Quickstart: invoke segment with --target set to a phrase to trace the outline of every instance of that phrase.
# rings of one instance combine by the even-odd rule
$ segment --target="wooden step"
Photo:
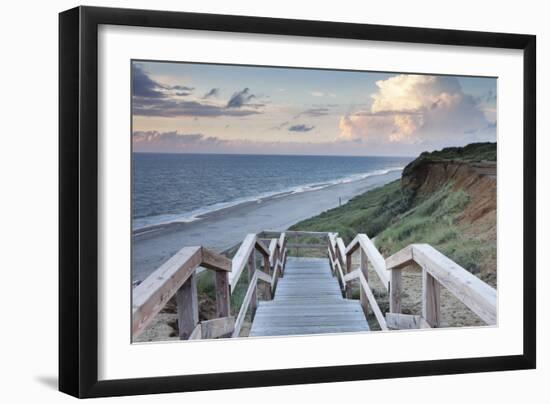
[[[344,299],[337,278],[333,277],[330,270],[328,259],[310,258],[298,258],[288,257],[284,275],[279,281],[273,300],[260,302],[256,312],[249,336],[257,336],[298,335],[370,331],[359,301]]]

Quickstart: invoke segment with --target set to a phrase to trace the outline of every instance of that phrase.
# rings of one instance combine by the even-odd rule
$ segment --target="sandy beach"
[[[402,171],[393,171],[386,174],[369,177],[361,180],[329,186],[321,189],[301,193],[287,194],[246,203],[211,213],[201,217],[196,221],[184,223],[173,223],[151,227],[134,232],[132,243],[132,278],[133,282],[143,280],[154,270],[184,246],[201,245],[221,252],[242,240],[247,233],[255,233],[265,230],[283,230],[300,221],[319,214],[324,211],[345,203],[355,196],[399,178]]]

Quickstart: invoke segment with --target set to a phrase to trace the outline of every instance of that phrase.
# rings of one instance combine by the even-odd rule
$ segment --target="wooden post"
[[[391,272],[390,291],[390,313],[401,313],[401,302],[402,280],[402,270],[394,268]]]
[[[264,271],[271,276],[272,274],[271,268],[269,260],[269,256],[265,255],[264,254],[263,259]]]
[[[252,280],[256,270],[256,250],[254,249],[251,253],[248,260],[248,278],[249,282]],[[255,313],[257,306],[257,292],[256,288],[255,288],[251,297],[250,310],[251,308],[251,316],[253,320]]]
[[[440,304],[440,285],[434,277],[432,276],[423,267],[422,272],[422,316],[431,327],[439,327],[441,319]]]
[[[230,300],[229,279],[228,274],[230,273],[226,271],[215,271],[215,281],[216,303],[216,311],[217,317],[226,317],[230,316]]]
[[[264,272],[266,272],[270,277],[272,274],[269,260],[269,256],[263,255],[263,260]],[[264,287],[267,293],[267,297],[268,299],[272,299],[272,294],[271,285],[267,284],[264,284]]]
[[[360,270],[364,277],[368,284],[368,263],[367,256],[361,247],[360,249]],[[360,281],[360,303],[366,317],[368,313],[368,298],[365,292],[363,287]]]
[[[197,288],[195,272],[193,273],[181,287],[176,294],[178,321],[178,330],[180,339],[188,339],[195,328],[199,321]]]
[[[350,254],[345,256],[346,263],[345,274],[350,273],[352,270],[352,254]],[[350,282],[346,282],[344,286],[345,288],[345,294],[346,298],[351,299],[352,297],[352,290]]]

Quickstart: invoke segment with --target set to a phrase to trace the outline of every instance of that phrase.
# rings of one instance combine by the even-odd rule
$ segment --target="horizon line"
[[[180,155],[226,155],[249,156],[286,156],[309,157],[385,157],[408,158],[414,158],[418,156],[404,155],[354,155],[332,154],[284,154],[262,153],[227,153],[205,152],[170,152],[148,151],[136,151],[132,150],[132,154],[157,154]],[[422,152],[417,155],[419,156]]]

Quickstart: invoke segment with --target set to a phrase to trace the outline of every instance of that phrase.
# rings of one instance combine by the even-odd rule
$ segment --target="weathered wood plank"
[[[385,260],[386,264],[386,270],[396,269],[400,269],[407,266],[415,263],[413,256],[413,247],[414,246],[410,245],[392,255]]]
[[[332,275],[334,276],[335,274],[336,269],[334,261],[332,249],[329,243],[329,247],[327,249],[329,259],[329,263]]]
[[[256,262],[255,251],[253,250],[249,256],[248,265],[248,277],[249,281],[258,276],[256,273],[257,272],[256,267]],[[254,288],[250,303],[251,315],[253,319],[257,308],[257,288]]]
[[[199,322],[198,297],[196,279],[196,275],[192,274],[188,280],[180,287],[176,294],[178,325],[178,333],[180,339],[188,339]]]
[[[231,316],[230,317],[214,318],[216,319],[206,320],[201,322],[202,332],[202,339],[212,339],[221,337],[232,333],[234,329],[235,325],[235,318]]]
[[[266,316],[258,317],[254,322],[255,327],[262,326],[268,327],[277,326],[327,326],[348,325],[352,325],[356,323],[362,323],[364,320],[364,315],[360,312],[349,315],[344,313],[339,315],[319,316],[286,317],[280,316]]]
[[[232,261],[228,258],[224,256],[203,247],[202,248],[202,257],[201,266],[210,269],[217,271],[231,271]]]
[[[386,290],[389,290],[389,285],[390,281],[386,268],[385,260],[376,247],[372,241],[364,234],[361,234],[358,236],[361,247],[365,252],[375,271],[380,279]]]
[[[201,263],[202,257],[201,247],[185,247],[163,264],[132,291],[132,309],[133,313],[132,324],[132,331],[134,338],[141,333],[168,301],[187,280],[195,270]]]
[[[264,272],[257,269],[257,275],[258,279],[263,281],[271,285],[272,279],[269,275]]]
[[[397,330],[402,329],[419,329],[421,326],[421,316],[417,315],[412,315],[397,313],[386,313],[386,322],[389,329]]]
[[[360,279],[361,285],[367,297],[374,314],[382,330],[387,330],[388,328],[386,324],[385,318],[381,311],[371,290],[365,277],[361,273]]]
[[[369,279],[368,276],[368,259],[366,254],[361,248],[360,253],[360,266],[359,270],[367,282],[367,284]],[[360,303],[363,310],[365,316],[369,315],[368,314],[368,298],[360,283]]]
[[[352,254],[359,246],[366,254],[375,271],[380,279],[386,290],[389,290],[390,278],[386,271],[386,264],[384,259],[372,241],[364,234],[358,234],[346,248],[346,254]]]
[[[338,258],[343,266],[344,264],[345,266],[346,258],[346,248],[342,238],[338,237],[336,240],[337,254]]]
[[[334,247],[336,244],[336,238],[338,237],[338,233],[329,233],[328,236],[330,244]]]
[[[256,238],[256,234],[248,234],[243,241],[239,249],[235,255],[232,260],[232,270],[230,278],[231,292],[232,294],[238,281],[244,268],[248,262],[249,257],[255,246]]]
[[[346,269],[345,267],[345,272],[346,274],[352,271],[352,254],[346,255],[345,251],[345,247],[342,248],[343,259],[345,260]],[[344,277],[345,289],[345,297],[349,299],[353,298],[352,297],[352,291],[351,284],[348,283]],[[342,245],[343,247],[343,242],[342,241]]]
[[[330,275],[329,259],[318,259],[290,258],[286,276],[281,279],[275,293],[273,300],[260,302],[249,336],[264,335],[285,335],[287,330],[289,335],[308,333],[367,331],[368,325],[358,301],[343,299],[337,281]]]
[[[401,304],[402,282],[402,270],[399,268],[394,268],[391,272],[390,294],[389,298],[390,302],[390,313],[401,313]]]
[[[413,244],[413,255],[415,260],[439,283],[446,288],[479,317],[488,324],[492,325],[496,324],[497,318],[497,295],[496,290],[442,254],[434,248],[425,244]]]
[[[190,340],[194,340],[201,339],[202,337],[202,330],[200,322],[194,329],[190,335],[188,339]]]
[[[339,280],[342,291],[345,287],[345,283],[344,276],[340,262],[337,259],[335,262],[336,269],[337,267],[337,272],[339,276]]]
[[[281,250],[283,250],[286,244],[286,235],[284,231],[283,233],[281,233],[279,238],[278,240],[278,244]]]
[[[259,327],[254,329],[250,334],[251,337],[269,335],[271,336],[298,335],[325,334],[330,333],[340,333],[363,332],[370,331],[366,322],[363,324],[341,325],[335,326],[307,326],[285,327],[280,326],[270,327]]]
[[[347,273],[343,278],[346,283],[358,278],[359,278],[361,272],[359,268]]]
[[[271,266],[275,267],[274,266],[276,262],[276,254],[277,250],[278,240],[274,238],[275,239],[272,239],[269,245],[269,250],[270,252],[269,259]]]
[[[228,272],[217,271],[215,274],[215,281],[216,303],[216,312],[218,317],[225,317],[229,316],[230,312],[230,293]]]
[[[269,249],[266,246],[263,242],[262,240],[256,239],[255,247],[257,251],[258,251],[265,257],[269,257],[270,253]]]
[[[422,271],[422,316],[431,327],[439,327],[441,320],[441,316],[440,285],[432,275],[424,268]]]
[[[360,247],[359,238],[359,233],[348,245],[346,249],[346,255],[348,255],[352,254]]]
[[[244,298],[235,323],[235,327],[233,332],[232,337],[238,337],[240,333],[244,319],[248,310],[252,296],[256,289],[257,283],[257,275],[258,274],[254,273]]]

